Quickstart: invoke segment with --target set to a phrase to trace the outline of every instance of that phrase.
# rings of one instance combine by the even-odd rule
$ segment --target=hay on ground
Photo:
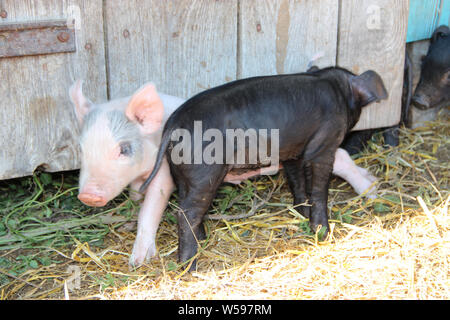
[[[176,255],[178,242],[176,226],[173,220],[177,205],[176,196],[172,198],[166,217],[159,229],[157,242],[159,257],[148,264],[135,270],[129,270],[128,261],[135,235],[135,218],[114,220],[114,207],[95,222],[109,226],[109,232],[102,247],[96,247],[73,237],[68,246],[44,248],[59,262],[26,271],[16,277],[0,268],[9,281],[0,287],[0,298],[5,299],[227,299],[449,299],[450,220],[448,215],[449,195],[449,120],[433,122],[415,130],[401,129],[400,144],[397,148],[384,148],[379,137],[370,142],[368,148],[357,157],[356,162],[378,178],[378,199],[368,200],[356,195],[347,183],[337,177],[332,180],[329,196],[330,221],[332,232],[324,242],[310,232],[307,221],[299,214],[301,207],[292,208],[292,199],[282,174],[274,177],[263,177],[235,187],[223,185],[211,210],[211,214],[244,214],[254,209],[256,203],[266,202],[250,217],[237,220],[206,221],[209,238],[201,243],[202,248],[198,254],[198,271],[188,274],[185,265],[178,264]],[[35,252],[33,248],[12,247],[0,252],[0,257],[11,257],[21,252]],[[130,200],[125,199],[122,206],[127,206]]]

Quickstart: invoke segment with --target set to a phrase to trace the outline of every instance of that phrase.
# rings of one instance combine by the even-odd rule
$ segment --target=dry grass
[[[211,213],[241,214],[250,210],[255,199],[262,200],[272,191],[271,199],[251,218],[229,221],[208,221],[209,236],[198,255],[198,271],[191,274],[185,272],[186,267],[176,263],[177,237],[175,224],[168,219],[162,222],[158,235],[159,257],[146,266],[130,271],[127,264],[135,233],[135,225],[131,222],[114,227],[117,221],[111,220],[111,230],[103,248],[89,246],[74,239],[73,244],[60,248],[47,248],[63,262],[27,271],[0,288],[0,297],[4,299],[61,299],[65,297],[73,299],[353,299],[450,299],[449,264],[450,251],[449,182],[449,121],[440,121],[415,130],[402,130],[400,147],[384,149],[378,139],[371,143],[356,161],[378,177],[378,199],[368,201],[355,195],[348,184],[337,178],[332,181],[329,200],[332,234],[323,242],[308,230],[307,223],[290,204],[292,200],[282,175],[261,178],[237,187],[224,187],[215,202]],[[70,275],[68,266],[75,266],[80,272],[81,287],[72,291],[64,290]],[[1,252],[0,256],[15,255],[20,248]],[[173,214],[176,204],[175,197],[168,212]]]
[[[187,279],[180,280],[176,275],[164,275],[156,281],[137,282],[120,289],[103,293],[100,297],[110,299],[295,299],[448,299],[449,295],[448,273],[449,269],[449,223],[446,204],[432,212],[432,223],[427,215],[406,216],[396,221],[392,226],[386,227],[380,219],[374,219],[363,227],[344,224],[341,228],[341,232],[346,234],[319,244],[298,244],[298,241],[288,241],[277,245],[281,251],[257,258],[248,258],[234,267],[229,267],[218,271],[214,268],[207,272],[197,272]]]

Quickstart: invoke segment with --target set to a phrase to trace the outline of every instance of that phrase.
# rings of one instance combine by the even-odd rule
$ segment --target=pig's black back
[[[202,121],[202,131],[212,128],[219,129],[224,135],[226,129],[279,129],[280,153],[281,160],[297,157],[301,154],[293,154],[292,149],[300,152],[313,137],[316,141],[331,141],[332,145],[341,143],[344,136],[356,123],[360,114],[360,109],[352,107],[351,96],[351,91],[348,79],[352,74],[346,70],[335,68],[327,68],[311,74],[299,74],[257,77],[235,81],[203,92],[190,99],[174,112],[167,122],[165,130],[171,131],[180,128],[193,132],[194,121]],[[316,137],[321,134],[329,135],[332,131],[333,136]],[[315,153],[313,147],[310,153]]]

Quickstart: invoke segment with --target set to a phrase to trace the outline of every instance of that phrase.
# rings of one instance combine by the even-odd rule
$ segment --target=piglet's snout
[[[93,194],[85,193],[81,193],[78,195],[78,199],[85,204],[89,206],[97,207],[101,207],[105,205],[106,205],[107,201],[106,199],[100,196]]]
[[[420,109],[425,110],[429,108],[430,107],[430,103],[428,98],[425,95],[421,94],[415,94],[412,99],[414,105]]]
[[[89,206],[97,207],[101,207],[106,205],[108,201],[108,199],[96,188],[83,188],[80,192],[78,196],[78,199],[85,204]]]

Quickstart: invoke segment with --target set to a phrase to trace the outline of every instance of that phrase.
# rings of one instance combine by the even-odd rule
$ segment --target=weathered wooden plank
[[[109,82],[110,97],[113,98],[130,94],[147,81],[153,81],[159,90],[166,93],[187,98],[205,89],[236,79],[237,17],[237,0],[217,1],[183,0],[166,1],[154,0],[120,0],[118,1],[106,1],[105,6],[106,10]]]
[[[335,65],[338,18],[338,0],[307,0],[303,1],[293,0],[263,0],[259,1],[243,0],[239,2],[239,69],[238,76],[242,78],[259,75],[279,74],[306,71],[308,63],[314,57],[323,56],[314,63],[320,67]]]
[[[5,23],[66,18],[74,14],[77,51],[73,53],[68,53],[0,59],[0,136],[0,179],[30,175],[38,166],[48,171],[58,171],[79,168],[79,150],[77,141],[78,129],[68,95],[68,89],[75,79],[82,78],[86,80],[85,90],[87,95],[95,101],[106,99],[106,80],[105,73],[102,8],[102,0],[40,0],[36,1],[16,0],[1,0],[0,9],[7,18],[1,18],[0,21]]]
[[[354,130],[391,126],[396,124],[400,121],[402,88],[403,82],[405,46],[408,11],[408,1],[402,0],[341,0],[339,31],[339,39],[337,65],[348,68],[358,74],[370,69],[374,70],[381,75],[389,93],[389,99],[380,103],[364,108],[360,120]]]

